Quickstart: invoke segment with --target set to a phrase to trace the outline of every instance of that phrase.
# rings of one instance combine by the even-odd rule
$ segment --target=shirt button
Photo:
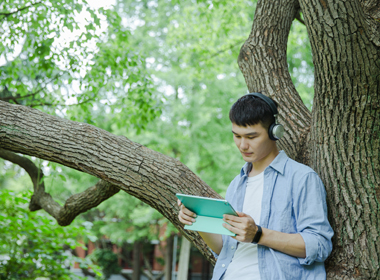
[[[225,267],[225,264],[222,264],[222,267]]]
[[[234,246],[231,246],[232,251],[234,248]]]

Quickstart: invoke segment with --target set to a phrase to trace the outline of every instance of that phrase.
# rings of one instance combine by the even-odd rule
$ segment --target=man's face
[[[242,155],[244,160],[247,162],[259,162],[266,159],[276,148],[275,141],[271,140],[269,137],[267,129],[263,127],[260,123],[255,125],[244,127],[232,123],[232,130],[233,136],[235,143]]]

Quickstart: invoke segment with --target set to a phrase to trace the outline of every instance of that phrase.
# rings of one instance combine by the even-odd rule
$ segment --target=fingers
[[[191,225],[195,220],[196,214],[191,211],[185,207],[182,203],[178,203],[180,207],[180,212],[179,210],[178,218],[180,222],[187,225]]]
[[[248,216],[243,217],[231,215],[226,214],[224,215],[223,216],[223,220],[224,220],[229,223],[231,222],[240,223],[244,221],[247,217]],[[238,214],[240,213],[239,211]]]
[[[237,213],[239,217],[250,217],[250,216],[242,212],[235,211],[237,212],[235,213]]]
[[[227,223],[222,225],[229,230],[237,235],[233,238],[241,242],[251,242],[255,233],[257,229],[256,225],[252,217],[244,213],[240,212],[238,212],[238,217],[231,215],[224,215],[224,216],[223,220]]]

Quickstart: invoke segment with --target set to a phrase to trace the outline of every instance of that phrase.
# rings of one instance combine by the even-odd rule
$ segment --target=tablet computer
[[[190,230],[213,233],[227,235],[232,236],[237,235],[223,227],[223,215],[226,214],[238,216],[236,212],[227,200],[204,197],[182,194],[177,193],[176,196],[183,204],[187,208],[191,211],[197,214],[196,221],[191,225],[185,225],[184,229]]]

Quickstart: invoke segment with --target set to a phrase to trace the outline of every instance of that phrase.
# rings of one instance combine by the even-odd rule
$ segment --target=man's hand
[[[241,212],[237,212],[238,216],[228,215],[224,215],[223,221],[227,222],[223,224],[223,226],[232,232],[236,234],[236,236],[231,238],[233,238],[241,242],[244,242],[251,243],[258,229],[257,224],[256,226],[255,222],[252,217],[246,214]]]
[[[223,243],[222,236],[218,234],[207,233],[203,232],[198,232],[202,238],[206,243],[216,254],[220,254],[222,247]],[[196,214],[191,211],[184,206],[180,200],[177,201],[178,205],[180,209],[178,216],[179,220],[182,224],[191,225],[194,221],[195,223]]]
[[[192,225],[193,221],[194,223],[195,221],[196,214],[192,212],[184,206],[180,200],[177,201],[177,202],[180,209],[178,216],[179,220],[182,224]]]

